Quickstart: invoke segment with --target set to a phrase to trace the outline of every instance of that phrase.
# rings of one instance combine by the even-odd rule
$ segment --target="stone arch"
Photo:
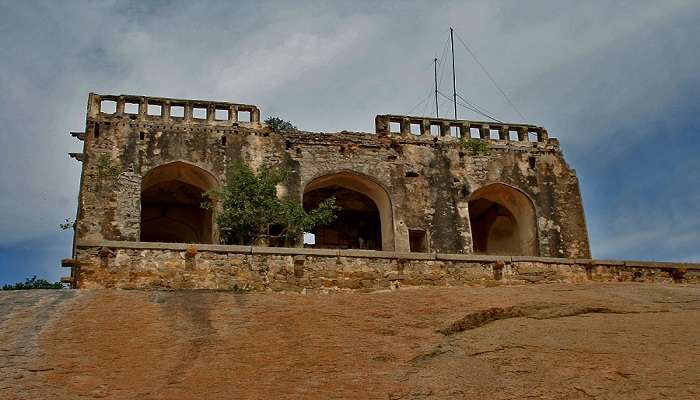
[[[473,192],[469,198],[469,215],[471,227],[474,253],[506,255],[524,255],[535,256],[539,255],[536,214],[534,204],[526,194],[517,189],[502,183],[494,183],[485,186]]]
[[[349,248],[366,248],[387,251],[394,251],[395,247],[394,223],[392,203],[388,191],[380,184],[370,177],[351,171],[340,171],[315,178],[306,185],[303,192],[303,204],[307,210],[314,207],[319,202],[331,195],[335,195],[338,205],[346,211],[339,211],[338,220],[324,229],[331,233],[344,234],[347,238],[333,244],[329,243],[327,247]],[[369,242],[377,235],[377,243],[373,245]],[[342,227],[346,228],[341,232]]]
[[[209,190],[219,188],[219,182],[213,174],[193,164],[182,161],[173,161],[151,169],[143,176],[141,188],[141,240],[151,242],[210,243],[215,243],[218,236],[216,229],[212,210],[201,209],[202,194]]]

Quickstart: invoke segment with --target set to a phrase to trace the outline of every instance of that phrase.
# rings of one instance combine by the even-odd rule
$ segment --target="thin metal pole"
[[[434,74],[435,94],[435,98],[436,114],[436,118],[439,118],[438,94],[438,90],[437,71],[437,63],[438,59],[434,57]]]
[[[456,121],[457,117],[457,113],[456,92],[456,85],[455,70],[454,47],[453,33],[453,29],[451,26],[450,28],[451,47],[452,51],[452,61],[453,83],[453,92],[454,114],[454,118]]]

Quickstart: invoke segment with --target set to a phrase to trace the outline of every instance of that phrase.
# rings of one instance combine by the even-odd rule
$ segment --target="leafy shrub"
[[[462,139],[461,137],[460,142],[461,147],[465,149],[471,156],[476,156],[482,154],[489,154],[489,147],[486,141],[474,138],[470,138],[467,140]]]
[[[52,283],[48,281],[43,279],[38,279],[35,275],[31,278],[27,278],[24,283],[9,284],[3,285],[2,290],[20,290],[43,289],[63,289],[63,284],[59,282]]]
[[[281,119],[277,117],[270,117],[265,120],[265,124],[274,132],[292,132],[297,131],[297,128],[289,122]]]
[[[206,193],[203,208],[212,208],[214,198],[221,202],[222,211],[217,217],[221,242],[227,244],[256,244],[259,239],[266,239],[270,237],[271,228],[274,227],[277,233],[276,237],[283,239],[286,244],[293,245],[305,231],[309,231],[317,226],[327,224],[334,220],[336,207],[334,197],[326,199],[314,210],[306,212],[299,200],[288,197],[280,200],[277,196],[276,186],[286,180],[286,173],[262,167],[256,175],[247,165],[239,161],[231,166],[226,184],[222,191],[213,190]]]

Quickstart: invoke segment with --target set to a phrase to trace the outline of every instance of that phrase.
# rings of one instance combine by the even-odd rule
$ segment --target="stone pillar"
[[[410,131],[410,120],[407,118],[402,118],[400,122],[400,130],[401,136],[406,137],[410,136],[411,132]]]
[[[542,128],[540,128],[537,133],[537,138],[538,142],[546,143],[548,139],[548,134],[546,129]]]
[[[508,126],[504,126],[499,128],[499,140],[509,140],[509,128]]]
[[[192,120],[193,108],[193,104],[189,101],[184,104],[184,120],[186,121],[190,121]]]
[[[470,125],[470,123],[466,122],[460,124],[459,129],[459,135],[461,139],[467,140],[471,138]]]
[[[215,105],[210,103],[206,106],[207,112],[206,119],[209,123],[210,122],[214,121],[215,117]]]
[[[482,125],[479,129],[481,139],[490,139],[490,127],[487,125]]]
[[[440,135],[441,137],[450,136],[450,123],[446,121],[442,121],[440,127]]]
[[[161,116],[165,121],[169,121],[170,120],[171,108],[171,102],[166,100],[161,103]]]
[[[252,107],[250,111],[250,121],[253,126],[258,127],[261,125],[260,122],[260,112],[258,108],[256,107]]]
[[[139,97],[138,114],[138,119],[144,119],[146,118],[148,105],[147,100],[145,97],[141,97],[140,99]]]
[[[377,135],[381,136],[385,136],[389,135],[389,120],[388,116],[384,115],[377,115],[375,118],[375,131]]]
[[[100,96],[94,93],[90,93],[89,95],[88,102],[88,115],[94,117],[98,115],[100,111],[101,104],[101,100]]]
[[[125,103],[125,99],[121,96],[119,96],[116,101],[116,109],[115,114],[123,115],[124,113]]]
[[[526,128],[521,128],[523,127],[517,129],[518,136],[518,140],[522,142],[526,142],[529,140],[528,135],[528,129]]]
[[[424,119],[422,120],[421,121],[421,136],[424,137],[429,137],[431,136],[430,127],[430,121],[425,119]]]
[[[230,105],[229,118],[230,121],[236,123],[238,122],[238,107],[235,105]]]

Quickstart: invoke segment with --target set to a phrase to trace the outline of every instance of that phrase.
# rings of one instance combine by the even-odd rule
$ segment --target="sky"
[[[568,163],[578,172],[593,256],[599,258],[688,261],[700,262],[700,1],[629,1],[400,1],[318,1],[22,1],[0,0],[0,283],[18,282],[34,275],[54,281],[68,272],[59,267],[60,259],[70,257],[72,234],[58,225],[76,214],[80,165],[66,154],[81,151],[83,145],[68,132],[84,130],[87,93],[128,94],[227,101],[254,104],[262,109],[262,117],[279,116],[308,131],[373,131],[376,114],[434,115],[431,97],[434,58],[440,58],[440,90],[451,94],[450,61],[446,52],[450,26],[455,30],[456,86],[460,95],[505,121],[530,123],[546,127],[550,136],[559,138]],[[515,106],[511,106],[465,48],[466,44]],[[460,107],[459,118],[483,120],[480,116]],[[452,105],[445,99],[440,104],[441,116],[449,116]]]

